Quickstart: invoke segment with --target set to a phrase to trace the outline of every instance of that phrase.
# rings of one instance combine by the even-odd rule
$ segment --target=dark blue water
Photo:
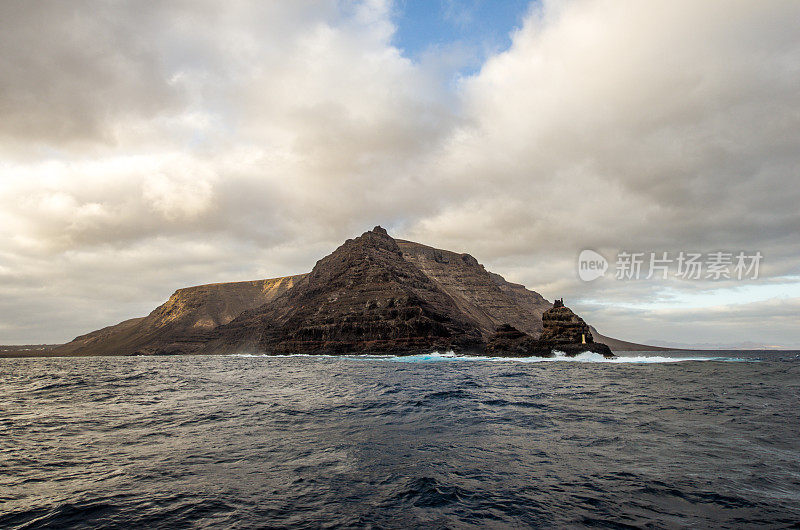
[[[676,356],[706,357],[710,354],[665,354],[663,359],[632,359],[640,362],[532,362],[463,359],[429,356],[401,359],[211,356],[207,357],[0,359],[0,528],[59,527],[393,527],[458,528],[481,527],[789,527],[800,522],[800,360],[796,353],[760,353],[713,354],[741,359],[669,362]]]

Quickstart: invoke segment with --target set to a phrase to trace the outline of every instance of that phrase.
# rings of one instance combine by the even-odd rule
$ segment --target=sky
[[[392,4],[392,18],[395,28],[391,42],[407,57],[417,62],[435,61],[451,67],[454,81],[460,76],[475,75],[488,57],[507,50],[511,46],[513,32],[519,29],[532,6],[528,0],[493,1],[489,0],[401,0]]]
[[[553,299],[560,298],[604,334],[633,341],[678,344],[749,344],[800,348],[800,27],[800,3],[794,1],[590,0],[526,2],[450,1],[137,2],[12,0],[0,3],[0,344],[53,343],[151,311],[180,286],[273,277],[305,272],[344,241],[380,223],[394,236],[473,255],[490,270]],[[680,252],[762,254],[758,277],[685,279],[672,268],[666,278],[616,278],[619,252],[678,256]],[[589,282],[579,279],[577,259],[588,248],[609,261],[607,275]]]

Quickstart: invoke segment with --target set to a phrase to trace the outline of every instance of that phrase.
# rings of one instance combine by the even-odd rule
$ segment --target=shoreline
[[[0,351],[0,359],[45,358],[65,358],[120,357],[179,357],[232,355],[228,353],[210,354],[197,354],[191,353],[172,355],[157,354],[151,355],[119,354],[96,354],[82,355],[78,354],[66,355],[62,353],[50,355],[48,351],[9,350],[11,351]],[[692,352],[703,353],[738,352],[790,353],[800,351],[795,349],[688,349],[677,349],[641,350],[628,350],[613,352],[617,356],[626,356],[619,354],[641,353]],[[319,354],[307,354],[312,357],[316,355],[329,357],[334,356],[346,357],[350,355],[373,355],[377,356],[386,355],[381,353],[369,354],[359,353],[334,355],[321,353]],[[500,357],[515,358],[520,356],[511,354],[505,355],[495,355],[475,354],[476,357]],[[424,352],[412,352],[405,355],[396,355],[400,357],[405,356],[422,355],[432,353],[424,350]],[[257,356],[274,357],[285,357],[285,355],[261,353]],[[524,356],[528,357],[542,357],[540,356]]]

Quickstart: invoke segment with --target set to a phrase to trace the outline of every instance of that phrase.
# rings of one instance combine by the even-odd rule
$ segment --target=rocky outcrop
[[[563,304],[563,300],[556,300],[553,307],[544,312],[542,319],[543,330],[538,340],[508,325],[500,326],[487,342],[486,353],[492,355],[531,356],[551,356],[558,351],[570,356],[589,351],[602,354],[606,357],[613,357],[613,353],[607,345],[595,342],[588,325],[578,316]]]
[[[563,298],[555,301],[553,307],[544,312],[542,318],[543,330],[540,336],[541,341],[557,344],[569,344],[592,343],[593,337],[588,325],[579,317],[563,304]]]
[[[537,341],[530,335],[508,324],[503,324],[497,328],[495,332],[488,340],[485,350],[486,354],[494,356],[519,356],[521,357],[534,355],[539,350]],[[549,350],[539,352],[549,355]]]

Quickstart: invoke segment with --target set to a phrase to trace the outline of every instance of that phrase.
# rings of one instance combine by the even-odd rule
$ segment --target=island
[[[317,262],[309,273],[265,280],[204,285],[179,290],[146,317],[134,318],[78,337],[69,343],[47,350],[47,355],[164,355],[248,353],[259,354],[386,354],[407,355],[437,351],[499,356],[552,356],[556,351],[569,355],[590,351],[613,357],[612,348],[596,339],[603,338],[558,300],[553,304],[537,293],[487,270],[473,256],[392,238],[380,225],[348,241]],[[623,346],[640,346],[609,339]]]

